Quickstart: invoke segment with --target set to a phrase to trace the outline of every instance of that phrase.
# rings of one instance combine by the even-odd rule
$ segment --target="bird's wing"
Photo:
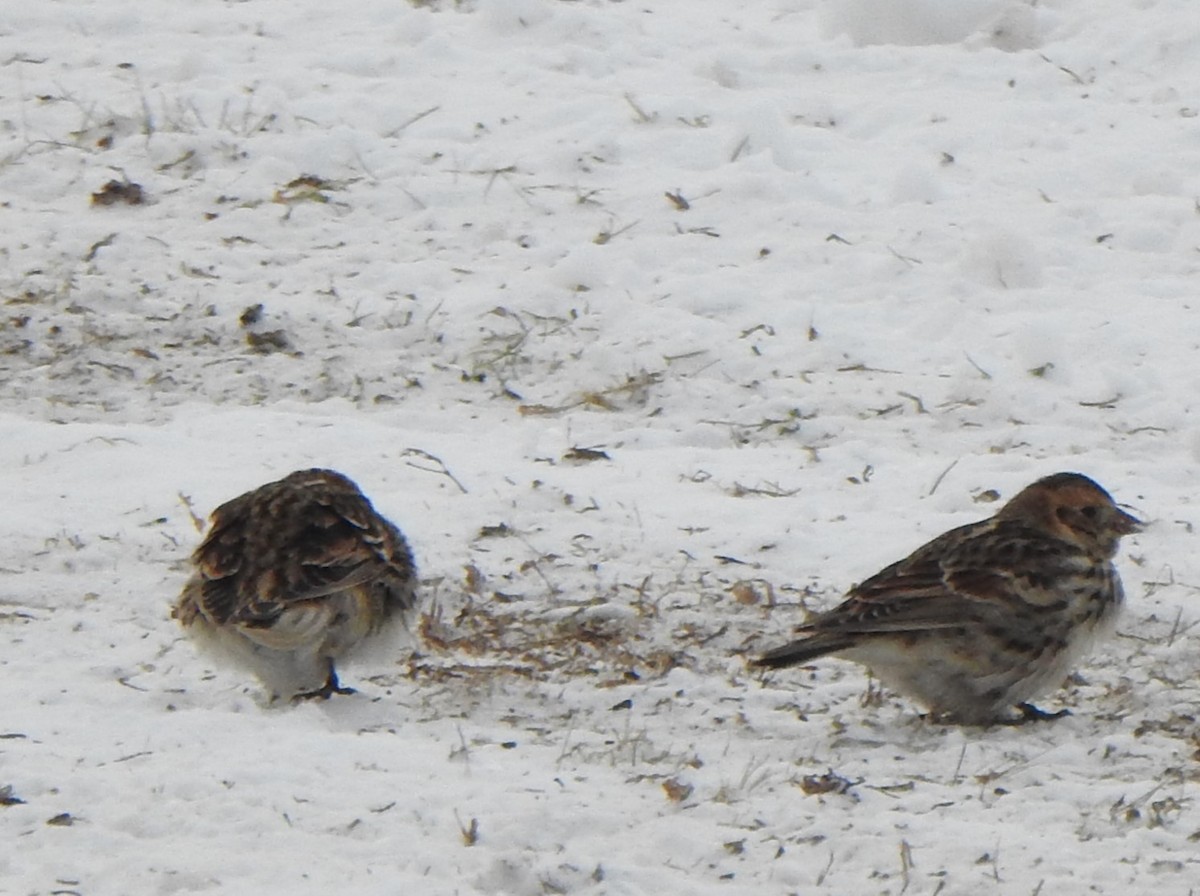
[[[950,628],[998,614],[1019,612],[1025,602],[1023,580],[1030,564],[1047,553],[1045,537],[1017,526],[998,527],[990,520],[949,531],[900,561],[889,566],[852,589],[843,603],[811,620],[800,629],[811,632],[837,632],[844,634],[895,633]]]
[[[219,623],[270,625],[290,604],[314,600],[389,575],[410,575],[402,536],[359,495],[325,494],[313,490],[287,504],[285,513],[266,515],[264,504],[252,505],[237,499],[215,511],[213,529],[196,553],[195,563],[204,580],[199,591],[205,614]]]

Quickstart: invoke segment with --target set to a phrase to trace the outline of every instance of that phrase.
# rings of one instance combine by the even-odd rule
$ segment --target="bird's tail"
[[[801,664],[820,657],[841,651],[853,646],[856,642],[843,636],[836,637],[826,634],[816,634],[809,637],[797,640],[771,650],[750,662],[754,666],[772,668],[781,668]]]

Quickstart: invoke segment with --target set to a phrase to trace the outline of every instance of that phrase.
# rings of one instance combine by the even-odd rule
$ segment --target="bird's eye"
[[[1059,508],[1056,515],[1061,522],[1069,528],[1078,531],[1089,531],[1097,528],[1101,525],[1100,520],[1100,508],[1094,505],[1072,506],[1067,505]]]

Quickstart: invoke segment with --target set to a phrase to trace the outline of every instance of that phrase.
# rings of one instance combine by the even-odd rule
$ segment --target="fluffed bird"
[[[415,605],[417,580],[412,554],[402,532],[378,513],[350,478],[329,469],[310,469],[292,473],[222,504],[212,513],[208,533],[191,558],[194,569],[172,613],[202,644],[214,647],[252,670],[276,697],[308,698],[354,693],[339,683],[334,662],[387,627]]]
[[[1105,489],[1081,473],[1065,472],[1045,477],[1022,489],[991,518],[950,530],[851,589],[841,605],[817,615],[796,629],[803,636],[752,661],[755,666],[792,667],[829,654],[867,666],[882,683],[922,703],[936,719],[974,725],[1057,717],[1027,703],[1058,685],[1095,638],[1110,631],[1123,601],[1123,587],[1112,561],[1122,536],[1140,531],[1143,523],[1118,507]]]

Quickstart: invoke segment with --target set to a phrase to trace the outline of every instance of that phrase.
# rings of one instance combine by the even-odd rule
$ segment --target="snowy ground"
[[[397,894],[1191,893],[1200,879],[1200,565],[1195,553],[1200,242],[1200,45],[1192,0],[766,0],[358,2],[339,12],[310,0],[140,4],[125,0],[7,2],[0,20],[0,521],[0,894],[314,893]],[[1036,476],[1065,468],[1089,473],[1152,526],[1119,555],[1131,602],[1120,629],[1045,706],[1075,712],[1054,725],[998,730],[938,728],[844,662],[759,677],[743,662],[852,584],[946,528],[981,517]],[[429,598],[411,639],[344,669],[358,696],[285,709],[264,707],[258,686],[196,652],[168,616],[203,517],[220,502],[293,469],[319,464],[347,472],[414,543]]]

